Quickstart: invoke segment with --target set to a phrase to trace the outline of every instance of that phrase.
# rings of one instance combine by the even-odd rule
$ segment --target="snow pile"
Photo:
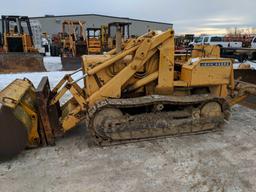
[[[9,74],[1,74],[0,77],[0,89],[2,89],[8,85],[9,84],[16,79],[21,79],[26,78],[30,80],[34,85],[36,87],[37,87],[39,83],[42,78],[42,77],[47,76],[49,77],[49,80],[51,84],[51,86],[56,85],[59,80],[61,80],[61,78],[68,72],[61,71],[57,71],[59,72],[43,72],[27,73]]]
[[[69,74],[73,72],[74,71],[56,71],[54,72],[45,72],[27,73],[9,74],[1,74],[0,77],[0,90],[1,90],[11,83],[13,81],[16,79],[21,79],[26,78],[30,80],[34,85],[36,87],[38,86],[43,76],[48,76],[50,84],[51,89],[55,87],[60,80],[67,74]],[[67,101],[71,96],[71,95],[68,91],[67,93],[60,101],[62,105],[65,101]],[[82,72],[80,72],[71,77],[75,80],[82,76]],[[83,82],[82,80],[78,83],[81,88],[83,88]]]
[[[30,80],[34,85],[36,87],[37,87],[43,77],[46,76],[49,78],[51,89],[56,86],[59,81],[67,74],[73,73],[73,71],[61,71],[62,69],[61,58],[59,57],[55,57],[48,56],[44,57],[44,64],[47,71],[48,72],[41,72],[27,73],[7,74],[0,74],[0,90],[1,90],[11,83],[13,81],[16,79],[21,79],[26,78]],[[75,80],[82,76],[82,72],[80,72],[71,77]],[[66,100],[72,95],[68,93],[67,94],[64,98],[66,98],[63,100]],[[79,81],[79,83],[78,83],[80,87],[83,87],[83,81]]]
[[[55,57],[47,56],[45,57],[44,58],[44,65],[47,71],[58,71],[62,70],[61,58],[59,57]]]

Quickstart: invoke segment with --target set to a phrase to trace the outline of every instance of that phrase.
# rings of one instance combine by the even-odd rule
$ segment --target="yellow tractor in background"
[[[29,18],[26,16],[2,16],[2,30],[0,58],[0,73],[30,72],[44,71],[46,70],[43,63],[43,58],[35,47],[33,41],[33,36]]]
[[[83,21],[73,20],[64,20],[62,24],[62,31],[63,32],[59,33],[59,37],[61,44],[61,61],[63,66],[63,70],[73,70],[81,67],[81,56],[87,54],[88,54],[88,49],[86,33],[86,28],[85,24],[87,24]]]
[[[123,46],[126,41],[130,39],[130,27],[131,23],[123,22],[113,22],[115,23],[110,23],[107,25],[103,25],[99,28],[87,28],[88,46],[88,50],[89,54],[101,54],[104,52],[108,52],[116,48],[120,51],[121,51],[121,46]]]
[[[17,79],[0,92],[0,159],[12,158],[26,148],[32,148],[55,144],[55,138],[64,134],[72,129],[83,121],[96,144],[103,146],[166,137],[174,135],[178,136],[202,133],[221,129],[226,121],[228,121],[231,113],[230,108],[252,94],[256,95],[256,86],[235,80],[232,60],[216,57],[198,56],[189,60],[181,65],[175,63],[174,30],[168,30],[164,32],[152,31],[128,42],[121,50],[114,49],[111,55],[91,55],[83,56],[83,63],[82,68],[65,76],[51,91],[48,78],[44,77],[36,89],[28,79]],[[60,101],[68,92],[73,96],[61,106]],[[74,75],[83,72],[79,79],[74,79]],[[84,87],[79,86],[79,81],[84,81]]]
[[[89,55],[92,54],[101,54],[102,52],[102,40],[101,38],[102,34],[101,30],[103,29],[100,28],[87,28],[88,49],[88,53]]]
[[[107,31],[108,29],[107,46],[107,51],[117,48],[117,52],[121,51],[121,47],[118,46],[122,45],[126,40],[130,39],[130,27],[131,23],[125,22],[112,22],[114,23],[109,23],[108,26]]]
[[[85,54],[94,55],[98,55],[112,50],[115,48],[121,52],[121,46],[123,46],[125,41],[129,40],[130,34],[129,27],[131,23],[122,22],[118,22],[110,23],[107,26],[103,25],[99,28],[86,28],[87,33],[85,35],[85,22],[79,21],[67,21],[67,20],[63,22],[62,33],[59,33],[60,38],[56,38],[61,42],[61,58],[63,67],[63,70],[75,70],[79,69],[82,65],[82,60],[81,56]],[[82,39],[79,44],[76,39]],[[80,45],[80,51],[78,51],[77,45]],[[80,26],[80,31],[78,30],[78,26]],[[57,40],[56,45],[59,44]],[[84,37],[86,39],[84,42]]]

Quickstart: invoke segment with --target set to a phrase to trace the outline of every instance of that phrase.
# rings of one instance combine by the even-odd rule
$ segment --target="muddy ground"
[[[256,112],[237,105],[233,110],[233,115],[229,124],[226,125],[224,131],[199,135],[171,138],[103,148],[93,147],[89,146],[85,127],[81,126],[69,133],[64,138],[57,140],[57,146],[25,151],[14,160],[0,164],[0,191],[7,192],[72,192],[138,192],[193,191],[197,192],[204,191],[237,192],[244,191],[248,192],[252,191],[256,191]]]

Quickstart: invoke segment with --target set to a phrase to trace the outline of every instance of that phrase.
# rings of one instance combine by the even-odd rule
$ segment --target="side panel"
[[[189,85],[190,86],[221,85],[228,84],[230,83],[232,68],[232,64],[231,60],[219,59],[210,60],[208,59],[200,59],[199,61],[187,64],[183,66],[181,76],[181,80],[186,81]]]

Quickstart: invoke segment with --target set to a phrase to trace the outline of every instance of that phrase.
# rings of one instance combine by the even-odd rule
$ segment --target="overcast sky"
[[[0,0],[1,4],[1,14],[27,15],[30,16],[42,16],[46,14],[60,15],[67,14],[85,14],[92,13],[109,15],[113,16],[128,17],[132,18],[173,23],[176,33],[224,33],[227,28],[242,27],[256,27],[256,13],[255,8],[256,4],[256,0],[245,0],[241,1],[233,0],[124,0],[45,0]]]

